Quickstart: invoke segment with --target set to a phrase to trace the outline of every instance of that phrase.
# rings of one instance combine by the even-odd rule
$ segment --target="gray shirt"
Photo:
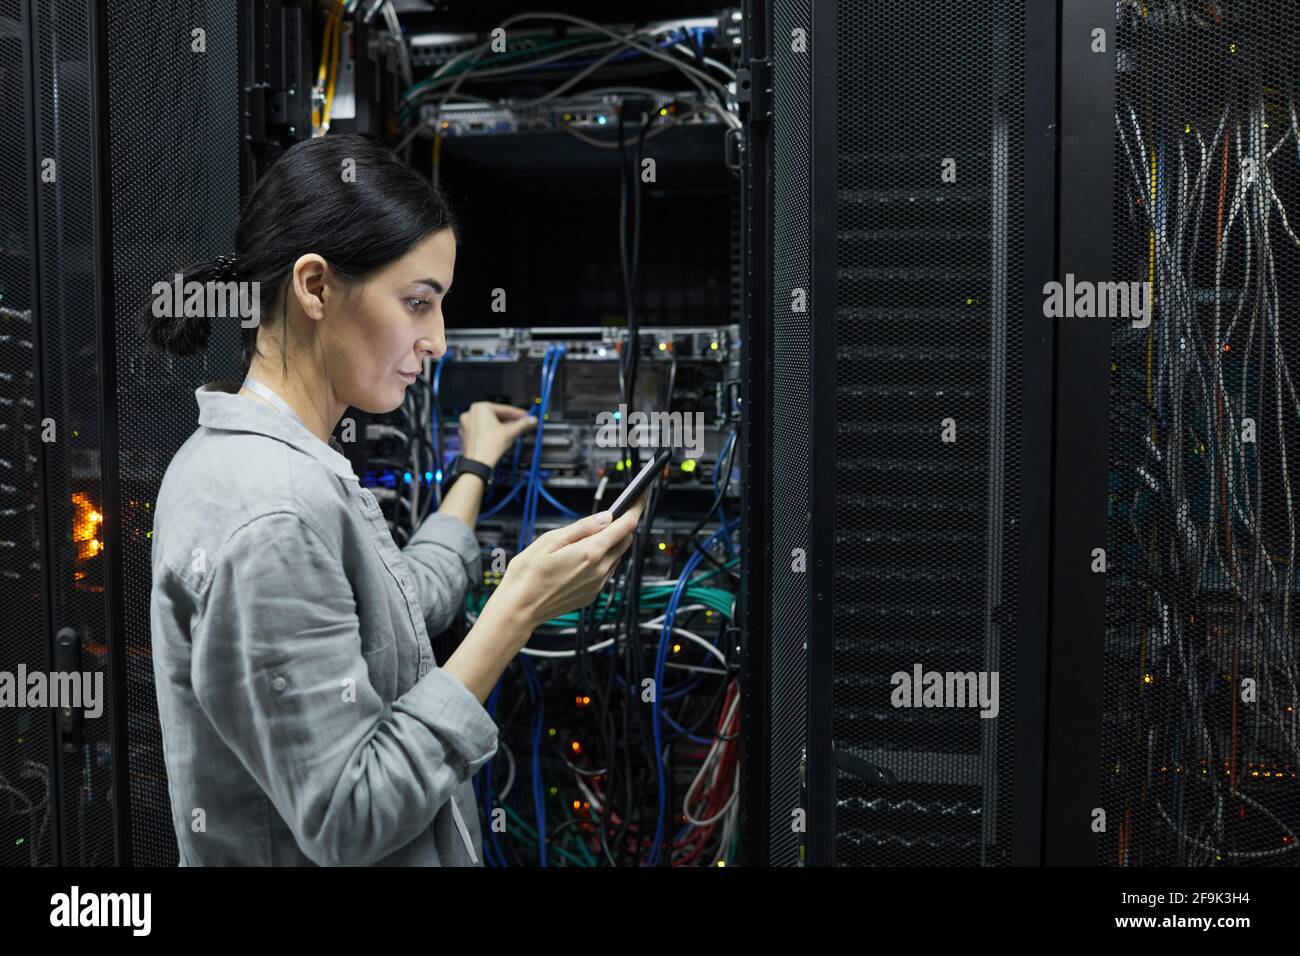
[[[446,629],[480,569],[480,549],[469,527],[453,516],[431,513],[402,550],[397,549],[373,493],[361,486],[336,439],[327,445],[282,412],[238,393],[239,382],[213,382],[196,389],[200,426],[173,457],[157,497],[152,535],[152,653],[169,791],[182,865],[480,865],[480,830],[471,777],[497,750],[498,728],[468,688],[436,666],[428,635]]]

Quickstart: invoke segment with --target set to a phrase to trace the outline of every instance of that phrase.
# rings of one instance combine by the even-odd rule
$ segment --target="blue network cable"
[[[540,462],[543,443],[543,430],[557,367],[565,352],[564,346],[549,346],[543,361],[540,405],[534,407],[539,421],[534,436],[533,456],[525,491],[524,514],[521,523],[518,551],[523,551],[532,540],[535,528],[538,494],[537,490],[540,486]]]
[[[537,712],[534,722],[532,741],[531,777],[536,820],[540,860],[540,865],[545,868],[548,864],[547,856],[545,797],[541,774],[541,739],[544,720],[544,695],[530,659],[522,657],[522,665],[530,696],[537,701]]]
[[[557,346],[544,384],[542,410],[539,414],[539,423],[534,452],[534,481],[531,508],[529,516],[528,534],[530,543],[535,533],[535,528],[539,494],[542,490],[542,476],[540,468],[540,451],[543,445],[541,433],[549,408],[551,395],[559,363],[566,351],[565,346]]]
[[[525,489],[525,482],[521,482],[515,484],[511,491],[489,508],[480,513],[480,517],[489,517],[499,512],[515,498],[521,490]],[[538,486],[538,494],[562,514],[575,520],[584,516],[566,506],[547,491],[544,486]],[[546,473],[542,472],[543,479]]]
[[[549,395],[547,389],[550,368],[555,352],[555,346],[548,346],[542,362],[539,402],[530,409],[530,413],[537,417],[538,423],[533,435],[534,443],[533,455],[524,484],[525,494],[517,550],[521,553],[531,540],[529,525],[529,514],[532,491],[540,461],[540,455],[543,444],[543,432],[546,412],[549,406]]]
[[[505,496],[488,507],[485,500],[483,510],[480,511],[480,518],[492,516],[501,511],[519,492],[524,487],[524,483],[518,480],[519,470],[519,462],[522,446],[522,438],[517,438],[513,450],[510,481],[511,489]],[[530,415],[538,416],[538,406],[534,405],[529,410]],[[548,348],[547,358],[552,350]],[[545,370],[545,358],[542,369]]]
[[[569,508],[560,502],[546,490],[544,486],[539,485],[538,492],[542,497],[562,514],[571,519],[576,519],[584,517],[577,512]]]
[[[713,738],[706,738],[687,732],[686,729],[673,720],[666,712],[661,715],[663,719],[688,740],[697,744],[708,746],[714,742]]]
[[[658,792],[658,812],[656,828],[645,866],[658,865],[664,833],[667,811],[667,788],[662,757],[662,739],[660,719],[660,695],[657,690],[662,687],[668,647],[670,643],[676,612],[691,576],[703,559],[703,555],[719,538],[727,536],[736,525],[722,525],[697,551],[693,552],[687,561],[666,607],[659,642],[654,675],[654,686],[656,690],[652,703],[652,719]]]
[[[508,865],[504,852],[499,844],[496,832],[492,826],[493,811],[491,782],[494,757],[487,762],[480,775],[483,779],[482,796],[485,810],[486,822],[482,847],[485,862],[490,865],[503,867]],[[485,709],[494,722],[501,688],[501,679],[497,683],[487,700]],[[478,777],[475,778],[477,788]]]
[[[545,418],[548,410],[557,366],[565,351],[563,346],[549,346],[543,361],[540,403],[534,410],[538,418],[538,424],[534,436],[534,452],[527,482],[524,509],[518,550],[522,551],[531,542],[535,526],[537,493],[541,489],[540,462]],[[540,866],[547,866],[545,799],[541,775],[540,752],[542,727],[544,722],[544,695],[530,660],[524,657],[522,663],[530,694],[536,698],[538,707],[532,742],[532,780],[538,831]],[[507,500],[519,489],[518,484]]]
[[[665,712],[661,712],[661,718],[680,734],[684,734],[686,738],[697,744],[708,745],[713,744],[713,739],[687,733],[685,728],[676,722]],[[641,687],[633,686],[630,690],[627,681],[617,674],[613,676],[617,684],[631,694],[640,695]],[[664,695],[665,699],[674,696],[681,696],[685,691],[680,688],[677,694]],[[608,646],[604,651],[609,651]]]
[[[545,824],[545,811],[540,772],[540,751],[541,729],[544,718],[544,702],[541,698],[540,688],[530,662],[524,657],[523,662],[524,672],[530,695],[538,700],[538,713],[534,728],[532,744],[532,782],[534,802],[538,818],[539,843],[542,865],[546,867]],[[493,760],[486,764],[482,797],[488,818],[487,837],[490,843],[484,842],[484,858],[495,866],[508,866],[505,855],[491,826],[491,772]],[[543,362],[543,383],[541,405],[529,410],[539,417],[533,468],[530,473],[529,483],[531,487],[539,456],[543,416],[549,404],[550,387],[553,376],[552,361],[555,351],[554,347],[549,347]],[[514,499],[525,486],[525,482],[516,482],[510,492],[492,506],[480,513],[480,517],[488,517],[500,511]],[[494,717],[501,684],[499,680],[488,700],[488,713]],[[517,473],[520,443],[516,442],[512,469]],[[523,549],[523,530],[519,550]]]
[[[489,517],[499,512],[516,497],[518,493],[523,487],[523,482],[515,484],[509,493],[489,508],[480,512],[479,518],[484,518]]]

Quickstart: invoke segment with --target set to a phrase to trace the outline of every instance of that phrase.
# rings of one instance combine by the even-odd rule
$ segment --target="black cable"
[[[628,170],[625,127],[629,102],[625,97],[620,109],[618,132],[619,197],[619,244],[627,310],[628,335],[625,348],[619,360],[621,398],[626,412],[630,416],[635,404],[635,382],[640,349],[635,294],[636,274],[639,268],[641,217],[640,165],[645,135],[653,119],[641,124],[632,189],[634,205],[632,251],[629,257],[627,228]],[[657,501],[657,488],[653,488],[647,499],[647,512],[634,535],[631,561],[625,584],[625,599],[618,619],[624,626],[615,630],[627,634],[623,659],[625,687],[629,698],[639,689],[640,672],[645,669],[645,652],[638,625],[638,614],[640,579]],[[620,856],[623,851],[623,839],[632,818],[631,768],[627,709],[632,705],[629,699],[623,701],[623,737],[629,801],[617,839]],[[636,709],[640,746],[651,768],[658,767],[659,755],[654,753],[651,731],[644,707]],[[607,799],[611,818],[613,790],[611,785]],[[627,458],[627,446],[619,453]]]
[[[627,797],[621,822],[615,835],[614,845],[617,850],[616,861],[622,858],[626,851],[626,837],[631,817],[631,811],[634,801],[633,795],[634,791],[631,764],[631,747],[626,745],[618,748],[623,757],[624,771],[623,778]],[[622,720],[622,741],[629,741],[628,715],[629,703],[625,695],[621,695],[620,712]],[[606,820],[612,820],[614,805],[614,786],[611,778],[605,792]],[[611,667],[609,682],[610,692],[612,696],[614,684],[614,668]],[[626,670],[626,654],[624,662]]]
[[[525,739],[531,734],[531,728],[526,726],[521,730],[518,725],[519,714],[527,695],[523,693],[513,694],[514,708],[502,714],[497,720],[500,737],[516,744]],[[509,838],[510,828],[506,828],[506,838],[501,842],[508,852],[513,866],[520,867],[528,865],[520,856],[516,844]],[[512,683],[511,679],[519,670],[519,666],[512,662],[503,676],[501,696],[505,696]],[[524,779],[525,770],[519,758],[515,757],[513,762],[515,773],[514,792],[521,792],[520,784]],[[506,806],[500,796],[501,790],[493,780],[493,790],[497,797],[496,801],[499,806]],[[528,748],[521,749],[517,746],[511,749],[514,754],[525,752]],[[494,761],[494,770],[503,763]]]
[[[731,681],[731,674],[707,676],[718,676],[717,687],[708,703],[699,717],[687,725],[685,714],[680,720],[676,715],[670,714],[673,720],[685,729],[681,731],[674,731],[664,739],[684,738],[694,733],[702,722],[711,717],[718,717],[717,710],[724,691]],[[709,730],[709,736],[717,737],[716,728]],[[683,700],[689,701],[688,694]]]
[[[668,382],[664,412],[671,413],[673,397],[678,369],[678,357],[674,348],[670,353],[670,359],[671,361]]]
[[[690,724],[686,723],[684,718],[679,720],[676,715],[671,715],[676,722],[685,729],[681,732],[674,732],[678,738],[695,732],[699,724],[711,715],[716,715],[716,711],[723,692],[732,680],[730,673],[723,675],[708,675],[721,677],[714,695],[699,718]],[[717,644],[722,648],[729,622],[725,615],[718,615],[721,619]],[[703,609],[688,613],[683,619],[682,627],[688,630],[696,630],[688,625],[691,619],[701,613]],[[713,728],[709,735],[715,738],[725,739]]]
[[[703,558],[713,564],[721,571],[730,577],[737,581],[741,580],[741,576],[734,567],[729,567],[705,549],[700,549],[699,552]]]
[[[704,553],[702,546],[695,543],[694,538],[717,510],[727,493],[731,479],[736,451],[739,441],[738,435],[731,443],[726,460],[724,483],[720,486],[718,493],[709,509],[698,521],[686,537],[691,554],[697,551]],[[670,579],[675,569],[677,555],[674,555],[670,565]],[[722,464],[720,459],[718,465]]]
[[[620,258],[626,305],[628,313],[627,319],[629,331],[627,349],[631,350],[635,342],[632,333],[634,325],[630,267],[627,244],[627,160],[625,146],[625,109],[621,107],[619,113],[619,121],[617,131],[619,194],[619,210],[618,235]],[[628,356],[626,351],[620,356],[621,386],[622,400],[626,403],[628,399],[628,389],[626,379],[626,365]]]
[[[599,833],[602,851],[612,867],[618,864],[610,847],[608,837],[608,823],[611,818],[612,795],[614,790],[614,776],[615,758],[618,752],[608,725],[609,713],[609,706],[612,700],[614,681],[614,656],[611,654],[609,675],[601,702],[601,707],[598,719],[604,753],[610,772],[607,776],[603,795],[604,805],[600,820]]]
[[[620,111],[618,133],[618,159],[620,175],[620,198],[619,237],[627,310],[628,335],[625,352],[620,356],[620,388],[623,401],[629,414],[633,409],[639,353],[638,317],[636,307],[636,287],[639,269],[640,240],[642,231],[641,210],[641,179],[640,170],[643,157],[645,136],[658,114],[651,110],[638,135],[632,191],[634,208],[632,250],[630,261],[627,248],[627,182],[628,174],[624,124],[627,117],[628,98],[624,98]],[[632,103],[642,102],[633,98]]]
[[[632,558],[626,588],[622,617],[627,635],[631,658],[640,666],[645,666],[645,652],[639,626],[640,588],[648,547],[652,534],[653,523],[657,514],[663,483],[657,482],[652,484],[646,496],[646,508],[635,532],[631,550]],[[645,746],[646,740],[643,733],[643,747],[648,758],[652,758],[651,766],[655,766],[652,745]],[[650,730],[643,718],[642,722],[645,730]]]

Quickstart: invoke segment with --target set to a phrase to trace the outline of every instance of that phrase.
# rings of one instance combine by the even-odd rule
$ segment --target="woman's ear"
[[[311,253],[299,257],[293,265],[290,276],[292,293],[302,312],[311,319],[319,320],[324,318],[325,303],[329,286],[330,271],[328,265],[320,255]]]

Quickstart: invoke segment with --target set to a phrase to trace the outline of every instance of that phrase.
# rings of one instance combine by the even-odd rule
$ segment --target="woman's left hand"
[[[461,454],[465,457],[495,467],[501,458],[521,434],[537,425],[537,417],[515,406],[485,401],[473,402],[467,411],[459,416],[461,447]]]

